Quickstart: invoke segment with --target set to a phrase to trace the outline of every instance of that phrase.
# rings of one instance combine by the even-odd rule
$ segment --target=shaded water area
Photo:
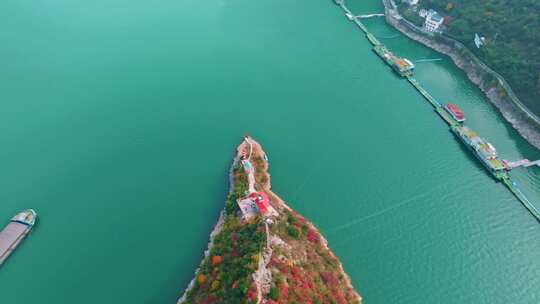
[[[41,217],[34,231],[0,269],[0,292],[3,303],[173,303],[193,276],[227,191],[227,171],[232,154],[242,135],[249,133],[262,143],[270,158],[274,190],[297,210],[319,226],[367,303],[538,303],[540,299],[540,225],[501,184],[496,183],[454,137],[417,92],[382,63],[359,31],[331,1],[233,0],[136,2],[123,0],[5,2],[0,3],[0,99],[3,107],[0,113],[0,165],[0,220],[5,224],[12,215],[25,208],[35,208]],[[448,59],[403,37],[378,18],[365,21],[372,32],[398,54],[413,59],[440,58],[444,60],[418,63],[416,77],[438,100],[456,102],[467,113],[468,125],[495,145],[504,159],[540,158],[540,153],[525,142]],[[511,173],[532,200],[540,204],[540,170],[531,167]],[[378,0],[348,2],[354,13],[382,12],[382,7]]]

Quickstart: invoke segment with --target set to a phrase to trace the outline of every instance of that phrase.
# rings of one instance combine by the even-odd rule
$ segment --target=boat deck
[[[0,233],[0,265],[5,261],[12,251],[16,248],[19,243],[26,235],[30,230],[29,226],[21,223],[15,222],[10,222]]]

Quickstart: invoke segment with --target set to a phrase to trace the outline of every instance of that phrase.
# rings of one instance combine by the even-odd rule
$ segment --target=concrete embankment
[[[540,150],[540,119],[520,102],[502,77],[491,70],[462,45],[456,42],[452,42],[448,39],[442,38],[438,40],[422,33],[409,24],[404,19],[399,20],[395,17],[395,13],[389,0],[382,0],[385,8],[387,22],[406,36],[434,50],[450,57],[456,66],[464,71],[469,79],[483,91],[487,98],[496,106],[503,116],[518,132],[523,137],[532,145]]]

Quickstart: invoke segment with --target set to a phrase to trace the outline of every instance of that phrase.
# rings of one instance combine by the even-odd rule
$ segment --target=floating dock
[[[0,265],[4,264],[3,263],[8,257],[17,247],[23,239],[24,239],[34,226],[37,215],[35,211],[31,209],[28,209],[14,216],[9,223],[0,233]]]
[[[373,50],[377,55],[387,63],[387,65],[391,66],[397,74],[398,73],[401,77],[408,77],[412,76],[414,68],[414,64],[405,58],[401,58],[393,54],[387,47],[380,43],[374,45]],[[366,34],[366,37],[373,43],[379,41],[371,34]]]
[[[373,50],[389,65],[396,71],[396,59],[401,63],[397,67],[397,71],[401,76],[405,77],[412,86],[428,101],[435,111],[449,126],[451,131],[459,138],[462,143],[470,149],[475,156],[495,179],[502,182],[539,222],[540,220],[540,212],[521,191],[507,172],[520,166],[527,167],[535,165],[540,166],[540,160],[532,162],[525,160],[514,162],[504,161],[497,156],[495,148],[489,143],[464,126],[450,115],[438,101],[412,76],[412,72],[414,65],[404,58],[397,57],[383,44],[373,35],[369,31],[365,25],[346,6],[343,0],[334,0],[335,3],[343,9],[347,18],[353,22],[362,30],[365,35],[367,40],[373,45]],[[401,64],[402,60],[406,64]]]

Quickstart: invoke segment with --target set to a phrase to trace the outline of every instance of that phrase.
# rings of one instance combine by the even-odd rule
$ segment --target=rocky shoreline
[[[201,266],[205,258],[208,258],[210,253],[213,246],[215,236],[220,232],[223,226],[224,220],[224,214],[223,210],[220,214],[218,221],[214,227],[214,228],[210,234],[210,237],[209,242],[207,248],[204,252],[203,258],[201,262]],[[195,281],[200,269],[200,266],[196,269],[194,278],[191,280],[184,292],[182,296],[178,299],[177,303],[179,304],[185,302],[187,295],[190,290],[192,290],[195,285]]]
[[[459,53],[457,49],[445,43],[439,42],[434,39],[423,34],[418,33],[396,19],[390,11],[392,10],[391,5],[388,0],[384,0],[386,20],[389,24],[408,37],[434,50],[450,57],[456,66],[465,72],[470,81],[477,85],[495,107],[500,111],[503,116],[518,132],[521,136],[538,149],[540,149],[540,126],[534,121],[511,100],[508,96],[509,94],[499,82],[485,81],[487,72],[473,60]]]
[[[223,209],[220,214],[217,222],[210,234],[209,242],[207,248],[204,252],[201,266],[205,258],[208,258],[214,243],[214,237],[220,233],[223,227],[225,215]],[[241,155],[240,145],[236,150],[229,172],[229,195],[234,187],[233,168],[239,160]],[[200,269],[200,266],[195,270],[194,277],[190,282],[182,295],[177,302],[179,304],[185,302],[188,292],[193,289],[195,285],[195,281]]]

